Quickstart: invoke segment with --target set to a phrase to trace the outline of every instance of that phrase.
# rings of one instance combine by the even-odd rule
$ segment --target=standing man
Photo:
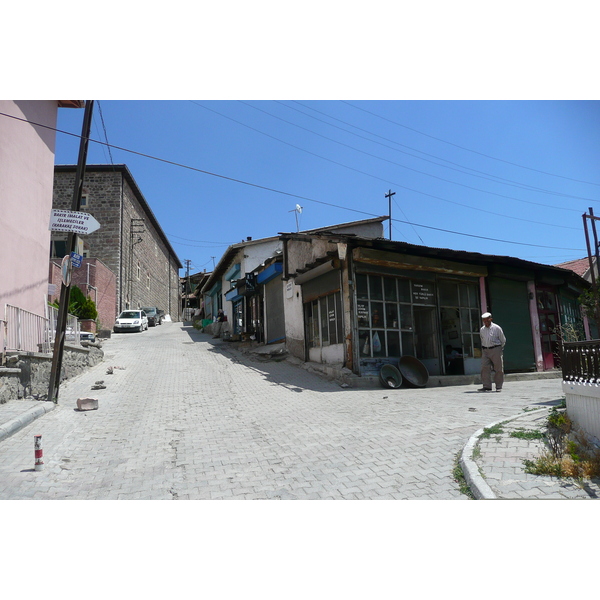
[[[499,325],[492,323],[492,317],[491,313],[487,312],[482,315],[483,325],[480,330],[482,350],[481,377],[483,387],[477,391],[482,392],[492,392],[492,383],[491,372],[492,366],[495,373],[494,382],[496,386],[496,392],[500,392],[502,388],[504,379],[503,362],[503,351],[506,339],[502,329]]]

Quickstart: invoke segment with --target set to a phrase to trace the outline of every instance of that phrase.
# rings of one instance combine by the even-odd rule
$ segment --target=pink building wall
[[[42,316],[45,314],[48,286],[48,263],[50,244],[49,220],[52,206],[54,169],[55,131],[5,116],[0,114],[0,318],[4,317],[5,304],[10,304]],[[58,101],[18,101],[0,100],[0,112],[55,128],[57,120]]]

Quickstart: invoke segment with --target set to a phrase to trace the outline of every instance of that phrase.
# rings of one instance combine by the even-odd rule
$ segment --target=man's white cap
[[[483,319],[484,319],[492,317],[492,314],[488,312],[486,312],[481,315],[482,320]]]

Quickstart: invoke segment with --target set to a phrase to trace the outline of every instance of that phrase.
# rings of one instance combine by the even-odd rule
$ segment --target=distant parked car
[[[114,332],[125,331],[138,331],[140,332],[148,329],[148,319],[145,312],[142,310],[127,310],[120,313],[116,320],[115,324],[113,328]]]
[[[92,332],[86,332],[82,331],[81,333],[80,331],[80,341],[88,341],[95,342],[95,334]]]
[[[148,318],[148,322],[149,326],[154,326],[162,324],[162,315],[163,317],[162,311],[160,311],[155,307],[142,307],[142,309],[146,314]]]

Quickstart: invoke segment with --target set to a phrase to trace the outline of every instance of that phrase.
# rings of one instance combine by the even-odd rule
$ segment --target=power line
[[[218,245],[223,245],[228,246],[234,243],[234,242],[227,243],[223,242],[215,242],[203,240],[195,240],[182,237],[172,234],[166,234],[170,237],[172,237],[188,241],[200,243],[204,243]]]
[[[97,102],[101,121],[107,146],[110,159],[110,163],[114,165],[114,163],[110,147],[110,144],[108,144],[108,140],[107,135],[106,128],[100,103],[100,101]]]
[[[430,163],[438,166],[456,171],[463,174],[488,180],[497,183],[530,191],[535,191],[551,195],[573,199],[588,200],[586,201],[594,200],[586,197],[574,196],[522,183],[478,170],[449,160],[435,155],[430,154],[399,142],[382,136],[327,114],[303,103],[296,101],[294,103],[358,130],[368,134],[419,153],[432,158],[443,161],[460,168],[456,168],[445,165],[387,145],[357,134],[353,132],[323,120],[291,106],[280,101],[275,101],[289,109],[294,110],[310,118],[360,138],[380,145],[396,152],[400,152],[407,155]],[[474,172],[470,173],[461,169],[467,169]]]
[[[364,108],[355,105],[347,101],[341,101],[344,103],[356,109],[372,115],[376,117],[419,134],[435,140],[478,155],[507,164],[546,175],[580,183],[582,183],[596,186],[600,186],[600,184],[559,175],[547,172],[515,163],[476,151],[425,133],[392,120],[377,114]]]
[[[568,210],[576,212],[581,212],[574,209],[569,209],[562,207],[556,207],[541,203],[537,203],[478,188],[450,180],[410,167],[401,164],[359,149],[301,126],[247,103],[243,101],[237,101],[254,109],[286,123],[313,134],[327,140],[368,156],[423,175],[448,183],[476,191],[520,202],[537,205],[560,210]],[[579,198],[588,201],[597,202],[599,201],[587,198]],[[311,153],[316,156],[325,160],[331,160],[324,157]],[[342,166],[347,166],[335,161],[330,161]],[[361,171],[357,171],[366,175],[373,176]],[[477,210],[473,206],[472,210]]]
[[[165,159],[157,157],[111,144],[112,148],[168,164],[219,178],[263,190],[307,201],[316,203],[373,217],[379,216],[365,211],[337,205],[264,186],[218,174]],[[539,245],[522,242],[518,242],[459,232],[438,228],[431,226],[412,223],[412,225],[442,232],[474,238],[516,245],[567,250],[581,252],[582,250],[578,248],[569,248]],[[68,135],[73,137],[80,138],[81,136],[42,124],[4,113],[0,113],[0,115]],[[109,145],[105,143],[90,138],[89,141],[102,145]],[[397,219],[392,220],[410,225],[411,223]]]
[[[493,215],[509,219],[522,221],[553,227],[564,229],[578,230],[578,228],[570,227],[563,225],[542,222],[538,220],[529,220],[518,217],[493,212],[479,207],[475,207],[421,191],[368,173],[304,149],[266,133],[221,113],[213,109],[192,101],[195,104],[205,109],[265,136],[321,159],[384,182],[389,183],[406,190],[445,202],[468,208],[468,209]],[[546,204],[517,199],[501,195],[499,196],[538,206],[542,206],[546,209],[550,208],[579,213],[577,209],[550,206]]]

